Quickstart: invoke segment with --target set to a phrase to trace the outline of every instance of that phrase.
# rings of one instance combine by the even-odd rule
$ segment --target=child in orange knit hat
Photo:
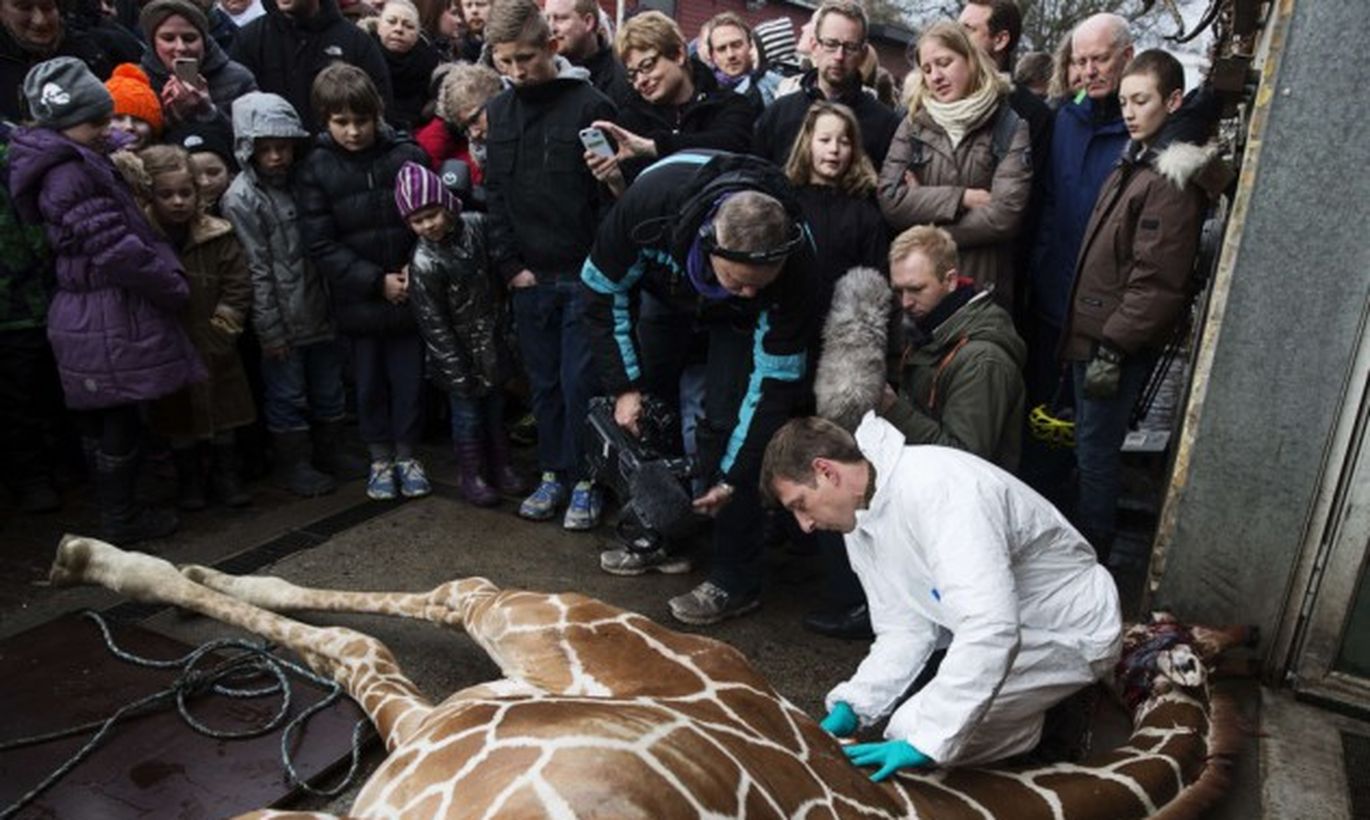
[[[145,72],[134,63],[124,63],[117,66],[105,85],[114,100],[114,109],[111,122],[112,128],[132,134],[136,142],[128,146],[129,150],[137,151],[150,145],[161,135],[163,128],[163,114],[160,99],[152,88]]]

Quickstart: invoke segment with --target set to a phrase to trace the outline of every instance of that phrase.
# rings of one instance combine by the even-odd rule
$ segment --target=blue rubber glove
[[[903,768],[917,768],[933,766],[933,761],[906,741],[897,740],[875,743],[853,744],[843,748],[844,753],[853,764],[860,767],[879,766],[878,770],[871,776],[871,780],[877,782],[883,781],[897,770]]]
[[[819,725],[823,730],[837,737],[846,737],[852,735],[859,726],[859,721],[851,706],[845,702],[840,701],[835,703],[833,708]]]

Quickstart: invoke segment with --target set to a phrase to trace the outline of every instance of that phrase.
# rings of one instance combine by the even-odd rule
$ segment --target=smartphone
[[[595,127],[588,127],[579,131],[579,137],[586,150],[604,157],[613,157],[615,153],[602,130]]]
[[[195,58],[186,57],[182,58],[176,58],[173,62],[173,71],[175,75],[182,83],[191,84],[195,83],[199,75],[200,71],[199,60]]]

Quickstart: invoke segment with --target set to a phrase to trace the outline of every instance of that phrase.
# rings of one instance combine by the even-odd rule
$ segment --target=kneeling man
[[[852,678],[829,692],[824,729],[844,737],[893,713],[884,732],[887,742],[847,746],[847,755],[858,765],[879,767],[873,778],[880,781],[900,767],[978,765],[1028,751],[1038,742],[1046,709],[1111,672],[1121,647],[1121,621],[1116,586],[1086,541],[1050,504],[1010,474],[970,453],[939,446],[906,446],[903,433],[881,418],[867,413],[853,436],[832,422],[817,418],[792,419],[769,442],[762,464],[762,491],[791,512],[802,529],[842,531],[851,563],[868,597],[875,642]],[[936,648],[948,650],[932,682],[904,701],[903,697]]]

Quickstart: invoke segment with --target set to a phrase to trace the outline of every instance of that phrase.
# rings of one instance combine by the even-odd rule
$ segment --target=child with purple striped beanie
[[[496,278],[494,259],[505,255],[491,245],[485,214],[461,212],[460,203],[435,173],[419,163],[406,162],[396,176],[395,199],[398,210],[418,239],[409,267],[409,298],[428,352],[429,375],[450,397],[453,442],[459,465],[459,490],[464,499],[479,506],[491,506],[499,502],[500,494],[518,495],[527,490],[510,463],[509,444],[502,422],[503,387],[514,369],[506,311],[497,297],[503,290]]]

